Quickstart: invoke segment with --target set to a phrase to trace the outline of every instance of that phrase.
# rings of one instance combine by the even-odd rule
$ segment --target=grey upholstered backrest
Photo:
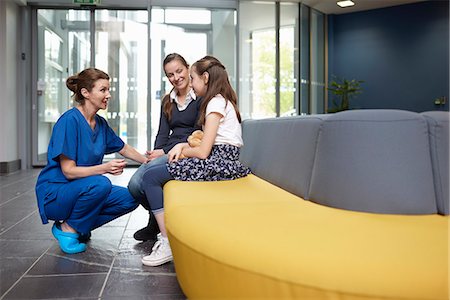
[[[250,167],[257,176],[270,182],[300,197],[307,198],[307,194],[310,181],[315,151],[318,132],[321,125],[322,121],[327,116],[321,115],[315,116],[303,116],[283,118],[255,120],[245,120],[242,125],[244,145],[241,150],[240,160],[245,164]]]
[[[449,215],[449,133],[449,126],[450,112],[434,111],[432,112],[426,112],[421,114],[427,119],[430,142],[430,149],[432,162],[436,196],[438,212],[444,215]]]
[[[424,214],[436,213],[437,209],[429,144],[427,123],[424,117],[417,113],[394,110],[355,110],[338,113],[330,116],[324,120],[319,135],[309,194],[309,200],[325,205],[344,209],[379,213]]]

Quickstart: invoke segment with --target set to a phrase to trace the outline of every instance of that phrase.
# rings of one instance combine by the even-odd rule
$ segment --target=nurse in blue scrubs
[[[96,113],[101,109],[106,109],[111,96],[109,90],[110,86],[108,74],[95,68],[88,68],[79,73],[68,78],[66,82],[67,87],[74,93],[74,100],[78,103],[75,107],[65,112],[59,119],[54,126],[48,149],[48,160],[47,165],[41,172],[36,183],[36,192],[40,216],[45,225],[50,219],[55,221],[52,230],[54,237],[58,240],[61,250],[66,253],[78,253],[86,250],[85,242],[90,236],[91,231],[135,209],[139,205],[126,188],[112,185],[110,180],[102,174],[120,175],[126,165],[125,159],[114,159],[104,163],[103,155],[118,152],[124,157],[142,163],[147,162],[147,158],[132,147],[123,142],[108,125],[106,120]]]

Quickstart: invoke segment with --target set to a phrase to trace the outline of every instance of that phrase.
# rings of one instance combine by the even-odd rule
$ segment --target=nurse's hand
[[[146,155],[149,160],[152,160],[161,156],[165,155],[164,150],[160,149],[156,149],[152,151],[146,151]]]
[[[107,170],[106,172],[113,175],[119,175],[123,173],[123,169],[125,168],[127,163],[126,162],[124,159],[114,159],[110,161],[106,163],[105,163]]]

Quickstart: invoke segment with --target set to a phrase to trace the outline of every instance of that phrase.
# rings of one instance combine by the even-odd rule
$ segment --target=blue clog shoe
[[[79,237],[78,233],[63,232],[60,227],[59,223],[55,222],[52,228],[52,233],[54,237],[58,240],[59,244],[60,247],[62,251],[69,254],[73,254],[82,252],[86,250],[86,244],[78,242],[78,237]]]

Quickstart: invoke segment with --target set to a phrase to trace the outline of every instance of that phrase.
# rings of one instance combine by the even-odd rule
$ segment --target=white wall
[[[19,47],[19,8],[15,2],[2,0],[0,3],[0,162],[10,162],[19,159],[18,142],[18,97],[17,90],[18,85],[17,80],[18,69],[20,52]]]

